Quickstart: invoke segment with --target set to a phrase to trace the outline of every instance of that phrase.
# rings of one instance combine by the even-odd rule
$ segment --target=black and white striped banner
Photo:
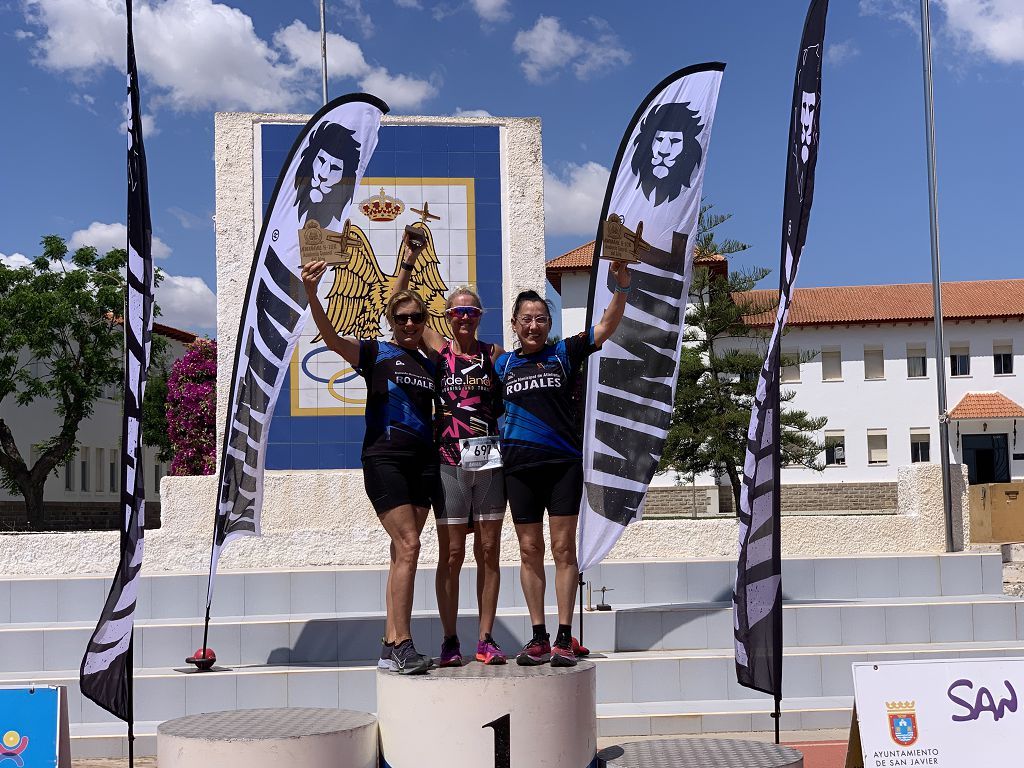
[[[785,190],[779,302],[775,324],[757,386],[750,424],[740,499],[739,524],[740,553],[733,601],[737,679],[740,684],[782,698],[782,621],[780,473],[780,399],[781,342],[809,222],[818,149],[822,58],[828,0],[812,0],[805,22],[797,66],[792,107]]]
[[[140,101],[132,29],[132,6],[127,0],[127,58],[128,100],[127,205],[128,256],[126,270],[126,303],[123,322],[125,338],[125,367],[122,440],[121,503],[124,514],[121,529],[121,560],[96,628],[88,644],[80,669],[80,692],[101,707],[130,724],[133,720],[132,695],[132,644],[134,617],[144,548],[145,496],[142,447],[141,414],[150,357],[153,320],[153,268],[151,254],[152,233],[148,194],[147,170],[140,116]]]
[[[601,215],[602,225],[614,213],[622,225],[645,242],[640,263],[631,265],[632,287],[619,329],[587,363],[583,458],[585,485],[579,520],[578,560],[581,571],[598,564],[615,545],[627,525],[641,517],[648,488],[659,462],[671,419],[692,269],[693,243],[698,217],[705,169],[724,63],[706,63],[679,70],[660,83],[644,98],[627,128],[614,161]],[[612,283],[607,260],[601,259],[604,227],[599,225],[594,251],[587,324],[592,325],[611,299]]]
[[[325,229],[340,230],[376,144],[379,125],[389,106],[376,97],[366,94],[351,94],[334,99],[314,115],[302,129],[283,166],[263,224],[252,265],[238,332],[219,473],[219,494],[212,548],[207,608],[212,600],[212,586],[221,549],[235,537],[260,535],[264,467],[270,422],[293,352],[308,315],[308,302],[300,276],[301,266],[297,231],[309,220],[316,220]]]

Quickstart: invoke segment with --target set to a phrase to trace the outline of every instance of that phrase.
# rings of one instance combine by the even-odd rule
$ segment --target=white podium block
[[[182,717],[159,724],[157,732],[157,763],[162,768],[279,768],[377,768],[378,762],[376,719],[370,714],[347,710],[307,708],[274,708],[215,712]]]
[[[502,666],[488,666],[474,662],[463,667],[435,669],[424,675],[404,676],[387,672],[377,673],[377,696],[382,768],[596,768],[596,671],[593,662],[582,661],[573,668],[521,667],[513,663]]]

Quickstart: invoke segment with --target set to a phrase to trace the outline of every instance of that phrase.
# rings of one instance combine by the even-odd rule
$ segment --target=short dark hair
[[[539,293],[531,289],[519,293],[514,302],[512,315],[513,319],[517,316],[522,303],[531,301],[543,303],[547,309],[549,316],[553,314],[552,306],[548,300],[539,295]]]

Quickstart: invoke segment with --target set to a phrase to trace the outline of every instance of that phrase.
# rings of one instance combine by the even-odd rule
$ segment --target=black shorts
[[[516,524],[540,523],[546,508],[550,517],[578,515],[583,491],[583,473],[581,460],[538,465],[518,470],[505,469],[505,480],[506,494],[513,519]]]
[[[429,509],[438,481],[438,463],[436,453],[432,453],[428,456],[367,456],[362,459],[364,486],[368,497],[378,515],[400,506],[407,505]]]

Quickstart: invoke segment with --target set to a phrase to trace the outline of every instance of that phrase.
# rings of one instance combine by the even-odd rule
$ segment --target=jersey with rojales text
[[[573,394],[583,361],[597,349],[592,328],[586,332],[568,338],[530,354],[523,354],[520,350],[504,353],[494,364],[500,380],[505,409],[505,419],[501,429],[501,441],[503,462],[506,472],[546,463],[577,460],[582,457],[582,442],[575,413]]]
[[[467,438],[498,435],[497,420],[502,408],[501,395],[491,358],[493,345],[478,341],[479,353],[471,356],[455,353],[451,340],[447,340],[439,352],[437,371],[438,400],[439,404],[436,424],[440,463],[456,466],[461,463],[461,441]]]
[[[432,415],[436,389],[436,361],[417,350],[410,350],[388,341],[361,340],[357,372],[366,380],[367,400],[365,409],[366,429],[362,450],[363,457],[386,455],[413,455],[433,453]]]

